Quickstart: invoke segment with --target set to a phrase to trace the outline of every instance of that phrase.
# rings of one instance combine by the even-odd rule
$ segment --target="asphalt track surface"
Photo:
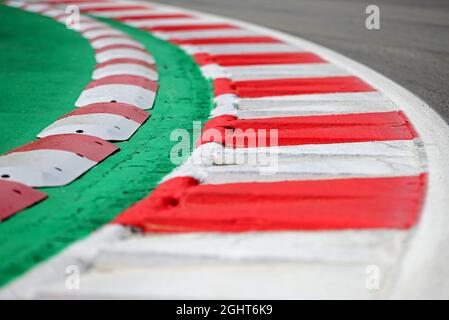
[[[226,16],[269,27],[309,40],[327,47],[368,66],[393,80],[420,97],[439,113],[449,123],[449,0],[431,0],[427,1],[415,0],[372,0],[368,1],[358,0],[186,0],[164,0],[163,3]],[[365,26],[365,7],[371,4],[377,5],[380,9],[380,30],[368,30]]]

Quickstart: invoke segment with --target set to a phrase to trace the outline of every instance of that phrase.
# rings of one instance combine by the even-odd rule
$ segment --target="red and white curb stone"
[[[82,3],[82,11],[116,19],[177,44],[196,59],[205,76],[214,80],[215,108],[189,161],[170,174],[150,196],[118,216],[112,225],[104,227],[86,239],[75,244],[50,261],[41,265],[3,290],[0,295],[6,297],[113,298],[335,298],[443,297],[449,285],[445,273],[439,272],[445,260],[438,255],[444,248],[447,200],[444,196],[449,180],[443,164],[448,155],[447,126],[426,104],[409,92],[368,68],[316,44],[268,29],[235,20],[157,4],[111,1],[106,4]],[[279,146],[267,147],[268,134],[254,147],[238,142],[243,129],[277,129]],[[63,270],[69,263],[82,267],[81,290],[66,290]],[[247,154],[276,154],[276,167],[249,165],[244,161]],[[381,272],[380,287],[372,288],[367,284],[367,270],[373,266]],[[230,139],[210,139],[209,130],[221,133],[231,129]],[[89,35],[97,37],[117,35],[106,31]],[[122,226],[138,227],[143,232],[136,233]],[[124,53],[129,44],[117,44]],[[133,59],[146,58],[134,54]],[[62,270],[58,277],[53,270]],[[140,86],[152,92],[150,86]]]
[[[142,109],[152,109],[158,86],[158,75],[153,56],[141,44],[120,31],[86,16],[81,15],[79,32],[83,37],[87,38],[94,49],[97,65],[90,82],[74,104],[78,109],[62,117],[37,134],[38,140],[25,145],[0,156],[0,181],[6,190],[20,190],[6,182],[24,183],[20,188],[25,192],[17,192],[15,197],[5,197],[0,212],[0,220],[7,218],[34,203],[46,197],[39,197],[40,193],[26,187],[46,187],[66,185],[79,177],[88,170],[119,149],[108,141],[127,141],[151,115]],[[11,1],[6,4],[39,14],[48,16],[65,25],[68,15],[63,8],[53,6],[57,1],[45,3],[31,3],[16,1]],[[22,197],[19,202],[16,197]]]
[[[92,136],[72,134],[57,134],[35,141],[13,150],[0,157],[0,165],[2,172],[6,172],[8,179],[15,181],[20,182],[32,187],[57,186],[66,185],[119,149],[116,146],[106,141]]]
[[[47,197],[45,193],[35,190],[25,185],[16,182],[0,180],[0,221],[8,218],[15,213],[41,201]]]

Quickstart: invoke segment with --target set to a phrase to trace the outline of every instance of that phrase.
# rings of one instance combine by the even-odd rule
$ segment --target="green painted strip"
[[[56,23],[53,19],[18,9],[0,5],[0,125],[0,154],[11,149],[36,139],[35,135],[62,115],[73,109],[73,103],[90,79],[95,62],[94,53],[88,42],[77,33],[67,30],[64,25]]]
[[[169,158],[170,151],[175,142],[169,140],[171,130],[182,128],[192,131],[192,120],[206,121],[212,105],[212,99],[210,83],[202,77],[200,70],[190,57],[173,45],[158,39],[145,32],[114,22],[109,22],[115,27],[127,33],[145,45],[155,55],[160,75],[160,86],[152,116],[128,142],[118,143],[121,150],[68,186],[57,188],[41,188],[50,195],[48,200],[19,214],[0,224],[0,285],[4,285],[36,264],[57,253],[73,242],[87,235],[100,226],[108,222],[128,206],[144,197],[155,187],[162,177],[171,171],[174,167]],[[32,17],[28,14],[2,8],[8,15],[2,15],[0,32],[4,33],[6,27],[25,28],[22,21],[18,17],[26,14],[30,20],[26,23],[28,30],[47,29],[48,35],[42,39],[36,36],[35,41],[51,42],[53,33],[59,34],[61,26],[55,22],[50,25],[44,18]],[[85,64],[92,68],[91,59],[77,53],[70,57],[79,69],[70,71],[61,79],[61,83],[53,83],[53,90],[42,92],[48,100],[53,95],[61,95],[60,87],[71,85],[73,77],[82,77],[77,72],[85,73]],[[76,44],[70,44],[64,55],[70,55],[75,51],[89,51],[85,48],[88,43],[82,43],[72,31],[65,31],[64,36],[75,38]],[[11,94],[7,104],[2,104],[1,110],[10,109],[12,105],[20,106],[20,111],[30,117],[30,105],[25,103],[18,105],[14,99],[24,99]],[[13,60],[12,56],[22,53],[9,51],[0,61],[12,61],[8,69],[17,70],[12,62],[25,64],[22,70],[27,71],[27,63],[18,58]],[[47,68],[54,71],[42,78],[42,82],[53,82],[58,69],[47,63]],[[15,33],[14,38],[8,37],[7,43],[25,42],[26,32]],[[56,108],[70,103],[61,103],[62,100],[47,101],[47,108]],[[39,83],[27,97],[29,102],[35,101],[34,93],[40,91],[43,84]],[[29,53],[30,58],[36,59],[33,55],[48,55],[43,45],[41,50]],[[75,85],[74,93],[67,99],[73,101],[81,91],[82,87]],[[1,117],[1,123],[7,123],[12,117],[8,114]],[[60,109],[59,113],[51,116],[51,122],[67,111]],[[31,140],[33,134],[45,126],[44,124],[28,135],[26,141]],[[20,81],[27,81],[26,75],[16,81],[16,89],[21,86]],[[13,143],[9,142],[4,148],[19,145],[16,139]],[[11,126],[9,132],[17,133],[16,129]],[[62,35],[55,42],[60,43]],[[0,82],[0,87],[4,88],[4,84]],[[38,116],[35,110],[33,116]],[[2,19],[9,16],[7,21]],[[1,36],[3,46],[5,42]]]

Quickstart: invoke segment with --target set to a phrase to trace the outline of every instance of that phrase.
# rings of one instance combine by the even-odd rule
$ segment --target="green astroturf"
[[[112,219],[123,210],[150,193],[160,180],[176,166],[169,159],[170,149],[177,143],[169,139],[173,129],[182,128],[192,132],[192,120],[207,121],[212,103],[210,82],[203,78],[198,67],[191,58],[175,46],[155,38],[146,32],[104,19],[144,44],[155,56],[160,76],[159,89],[151,117],[128,142],[117,143],[121,150],[66,187],[41,188],[50,198],[35,206],[23,211],[0,224],[0,286],[5,284],[45,259],[57,253],[73,242],[87,235]],[[62,115],[73,109],[73,103],[90,79],[94,64],[94,54],[87,41],[78,34],[51,19],[0,5],[0,153],[32,140],[39,131]]]

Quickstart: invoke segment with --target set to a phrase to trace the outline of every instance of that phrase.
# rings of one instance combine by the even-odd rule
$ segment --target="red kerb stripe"
[[[128,49],[135,50],[147,53],[149,54],[147,50],[143,48],[137,46],[125,44],[118,44],[114,45],[110,45],[102,48],[95,51],[97,55],[98,54],[109,50],[122,49]]]
[[[294,181],[259,183],[236,183],[213,185],[199,185],[195,179],[188,177],[175,178],[163,183],[147,198],[136,204],[117,217],[113,222],[140,228],[147,232],[193,232],[206,231],[231,232],[297,230],[323,230],[389,228],[408,229],[417,223],[424,196],[426,181],[426,174],[418,176],[383,178],[364,178],[304,181]]]
[[[192,31],[208,30],[223,29],[238,29],[238,27],[233,25],[223,23],[221,24],[213,24],[191,25],[174,25],[150,27],[141,27],[141,30],[142,29],[150,31],[169,32]]]
[[[397,140],[409,140],[417,137],[417,133],[404,114],[399,111],[397,112],[363,113],[357,114],[327,115],[291,117],[280,117],[260,119],[238,119],[234,116],[219,116],[207,122],[204,127],[200,143],[217,142],[232,148],[267,146],[278,146],[359,142]]]
[[[118,35],[104,35],[98,36],[94,38],[89,39],[90,44],[91,43],[98,40],[107,39],[113,39],[117,38],[124,39],[128,39],[132,40],[132,38],[126,35],[122,35],[116,34]]]
[[[139,108],[129,104],[123,103],[113,103],[110,102],[106,103],[97,103],[84,106],[73,111],[60,118],[66,118],[72,116],[103,113],[118,115],[122,116],[130,120],[132,120],[140,124],[144,123],[149,117],[151,114]]]
[[[187,14],[178,13],[176,14],[159,14],[149,15],[129,16],[122,16],[118,18],[115,19],[119,21],[137,20],[141,20],[160,19],[164,19],[185,18],[191,18],[194,16]]]
[[[340,76],[338,77],[306,78],[288,79],[260,80],[237,81],[233,82],[225,78],[221,78],[214,80],[215,96],[226,94],[235,94],[242,98],[254,98],[270,96],[283,96],[288,95],[311,94],[337,93],[346,92],[370,92],[376,90],[368,84],[357,77],[351,76]]]
[[[210,55],[206,53],[196,54],[193,56],[198,64],[202,65],[214,63],[224,66],[247,66],[254,65],[277,64],[288,64],[311,63],[325,63],[326,61],[317,55],[309,52],[303,52],[299,53],[280,53],[258,54],[240,54],[218,55]]]
[[[0,221],[4,220],[10,217],[20,211],[36,203],[41,201],[48,196],[44,193],[34,189],[20,183],[9,181],[4,180],[0,180]],[[1,176],[1,169],[0,174]]]
[[[107,30],[111,31],[115,30],[111,28],[106,26],[95,26],[91,27],[82,31],[81,33],[84,34],[92,31],[99,30]]]

